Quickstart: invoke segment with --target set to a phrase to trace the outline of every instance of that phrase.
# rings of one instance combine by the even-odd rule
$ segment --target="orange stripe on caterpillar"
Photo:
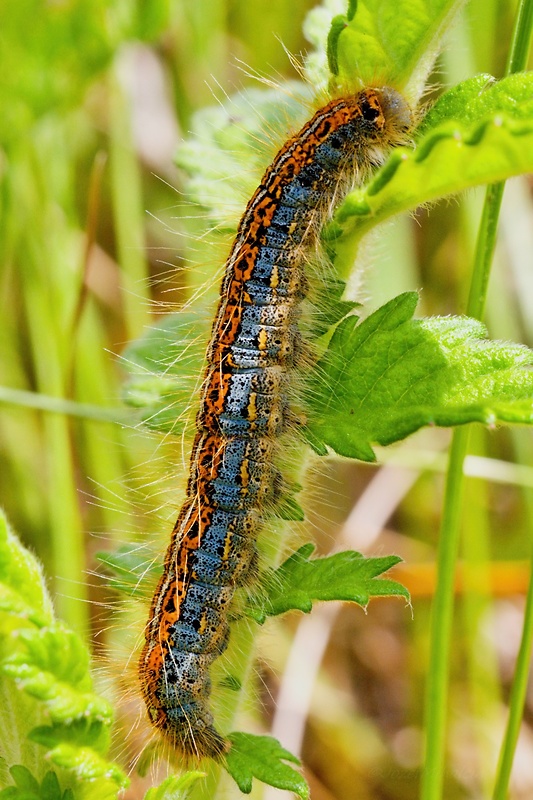
[[[274,462],[290,417],[289,389],[299,349],[298,308],[308,288],[304,269],[307,251],[316,244],[317,229],[334,202],[367,167],[378,163],[385,148],[401,141],[410,122],[410,112],[398,92],[386,88],[364,90],[352,96],[335,99],[319,110],[300,132],[286,142],[264,175],[243,216],[226,265],[218,309],[213,326],[190,466],[187,497],[179,515],[165,559],[164,573],[155,592],[139,667],[141,684],[150,720],[173,746],[187,755],[218,757],[228,748],[225,739],[215,728],[209,706],[211,664],[226,648],[229,636],[228,612],[235,589],[255,573],[257,536],[265,510],[279,492],[280,476]]]

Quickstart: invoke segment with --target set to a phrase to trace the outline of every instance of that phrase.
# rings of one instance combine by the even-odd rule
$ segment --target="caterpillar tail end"
[[[209,758],[216,761],[220,761],[230,748],[230,742],[223,737],[211,724],[200,731],[194,730],[183,731],[178,735],[174,734],[169,736],[170,732],[166,732],[166,739],[172,744],[173,748],[182,754],[184,758],[196,761],[200,760],[204,758]]]
[[[189,707],[188,713],[184,713],[184,709],[159,709],[159,714],[153,707],[149,715],[152,723],[161,735],[162,744],[170,747],[173,754],[177,755],[185,761],[198,762],[205,758],[220,761],[230,748],[232,744],[220,734],[212,723],[212,717],[207,708],[195,708],[193,715]]]

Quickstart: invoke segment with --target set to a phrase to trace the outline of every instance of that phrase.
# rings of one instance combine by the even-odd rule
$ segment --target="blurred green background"
[[[0,499],[15,529],[43,560],[59,615],[92,640],[98,657],[105,647],[112,598],[98,573],[93,552],[150,535],[163,542],[174,514],[183,443],[137,429],[120,405],[123,370],[118,355],[152,322],[187,299],[202,282],[187,266],[222,254],[219,238],[211,248],[202,238],[210,222],[185,202],[186,181],[172,162],[177,147],[187,136],[193,112],[242,87],[258,85],[253,72],[280,82],[298,77],[286,53],[305,53],[302,23],[313,1],[127,0],[6,0],[0,6],[0,321]],[[314,800],[408,800],[416,796],[419,773],[428,623],[448,432],[429,430],[380,455],[384,467],[335,462],[319,463],[309,481],[310,522],[321,553],[343,545],[371,554],[399,553],[407,562],[396,574],[413,593],[413,613],[398,600],[373,601],[366,616],[357,607],[321,608],[310,619],[293,616],[272,622],[260,648],[259,676],[264,722],[292,750],[300,746]],[[521,626],[533,514],[531,436],[527,431],[479,431],[474,434],[475,457],[469,459],[461,574],[458,580],[446,798],[485,798],[491,783]],[[481,194],[471,193],[460,202],[448,201],[384,228],[360,293],[370,310],[404,289],[422,288],[421,313],[461,313],[464,307]],[[533,344],[533,212],[530,180],[521,177],[507,185],[487,319],[492,336]],[[502,75],[516,3],[505,0],[475,0],[456,23],[431,78],[427,102],[443,88],[480,71]],[[526,712],[513,779],[513,800],[533,797],[533,694]],[[301,674],[316,674],[314,690],[306,693]],[[135,780],[127,797],[143,796]],[[286,796],[271,789],[267,797]]]

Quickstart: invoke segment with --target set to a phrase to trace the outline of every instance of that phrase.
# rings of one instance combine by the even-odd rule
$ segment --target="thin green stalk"
[[[464,593],[461,606],[463,634],[466,638],[466,650],[468,678],[469,710],[475,721],[473,728],[475,745],[472,761],[476,766],[478,774],[478,785],[481,796],[489,798],[493,783],[493,743],[492,738],[494,727],[500,717],[501,691],[495,643],[483,635],[483,622],[492,605],[492,590],[490,573],[491,549],[490,534],[489,487],[486,481],[475,480],[470,477],[465,482],[467,501],[464,506],[463,524],[470,535],[462,537],[460,552],[465,564],[464,577]],[[480,428],[474,428],[471,437],[471,446],[479,456],[485,452],[485,432]]]
[[[506,800],[508,793],[508,788],[525,702],[529,677],[533,638],[533,581],[530,580],[526,601],[522,635],[509,702],[509,715],[505,734],[500,753],[495,786],[492,800]],[[533,551],[531,561],[533,566]]]
[[[74,401],[57,396],[53,396],[37,392],[33,392],[4,386],[0,386],[0,403],[21,407],[41,410],[50,413],[76,417],[99,422],[113,422],[119,424],[127,424],[132,422],[131,415],[119,408],[108,407]]]
[[[526,601],[521,642],[516,665],[509,705],[509,716],[500,754],[493,796],[493,800],[503,800],[507,797],[509,781],[525,703],[533,642],[533,579],[530,579]],[[533,29],[533,0],[521,0],[519,7],[507,68],[507,74],[525,69],[528,60]],[[528,491],[526,498],[529,519],[533,521],[533,499]],[[531,575],[533,575],[533,547],[531,553]]]
[[[421,800],[438,800],[442,797],[445,757],[445,742],[448,693],[449,664],[454,598],[454,578],[460,531],[460,511],[464,488],[463,463],[468,447],[469,430],[465,428],[454,431],[447,480],[438,556],[438,577],[431,624],[430,659],[426,699],[426,758],[422,777]],[[475,253],[472,278],[466,312],[470,316],[481,319],[484,309],[504,184],[500,183],[487,188]],[[522,0],[517,15],[506,74],[522,69],[527,61],[533,14],[533,0]]]
[[[455,566],[458,552],[462,500],[464,487],[463,474],[463,463],[467,450],[469,434],[468,427],[455,430],[451,447],[438,554],[438,578],[432,613],[429,670],[426,693],[426,751],[421,790],[421,800],[440,800],[443,782],[449,666],[453,617]]]
[[[493,795],[493,800],[505,800],[507,796],[509,781],[522,719],[529,679],[531,657],[533,646],[533,581],[531,577],[526,598],[522,635],[509,701],[509,716],[499,758]],[[529,524],[533,525],[533,493],[529,490],[524,493]],[[516,438],[518,454],[529,460],[530,456],[527,448]],[[531,562],[530,575],[533,575],[533,545],[531,551]]]
[[[526,69],[528,61],[533,27],[533,4],[532,0],[520,0],[511,46],[506,69],[506,74],[511,74]]]

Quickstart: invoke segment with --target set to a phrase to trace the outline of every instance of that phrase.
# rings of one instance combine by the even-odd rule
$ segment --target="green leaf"
[[[14,781],[17,788],[28,792],[32,792],[38,796],[40,792],[40,787],[38,782],[29,770],[25,766],[19,765],[15,765],[10,769],[10,773]]]
[[[115,552],[99,552],[94,555],[106,568],[111,574],[108,584],[111,588],[130,596],[151,599],[156,583],[162,572],[161,558],[146,546],[135,543],[123,544]]]
[[[15,680],[16,684],[28,694],[45,703],[53,721],[62,722],[83,717],[111,722],[113,714],[108,702],[91,691],[92,683],[88,670],[88,651],[77,635],[57,623],[45,629],[30,629],[20,630],[18,636],[19,649],[2,661],[1,669],[4,674]]]
[[[489,86],[486,75],[466,82],[442,97],[419,129],[416,149],[396,148],[384,165],[367,185],[350,193],[337,211],[324,237],[335,249],[340,277],[345,277],[351,269],[358,242],[365,233],[383,220],[403,211],[413,209],[422,204],[479,185],[498,181],[533,170],[533,73],[521,73]]]
[[[326,2],[311,11],[305,22],[304,32],[316,49],[306,63],[307,71],[312,85],[325,86],[328,77],[326,67],[327,61],[342,85],[353,86],[354,75],[365,85],[375,85],[377,75],[382,85],[391,85],[401,88],[410,83],[416,96],[423,87],[427,75],[440,48],[442,37],[453,16],[463,4],[463,0],[401,0],[395,3],[384,3],[380,0],[358,0],[357,4],[349,4],[348,12],[344,18],[334,15],[338,9]],[[328,22],[330,27],[328,40]]]
[[[115,798],[120,787],[125,785],[126,778],[116,766],[103,758],[109,746],[109,726],[112,720],[112,710],[108,702],[94,693],[89,668],[89,653],[79,637],[55,620],[40,566],[33,556],[25,550],[0,515],[0,618],[2,634],[0,656],[0,698],[10,698],[2,710],[2,751],[9,759],[16,750],[29,765],[41,768],[44,760],[75,772],[80,782],[78,786],[85,800],[105,800]],[[37,795],[42,800],[57,800],[56,778],[46,776]],[[26,764],[13,767],[18,784],[27,778]],[[19,790],[25,793],[36,790],[31,780],[31,787],[15,788],[18,793],[11,796],[22,800]],[[47,719],[59,724],[44,728],[40,726],[46,713]],[[72,796],[68,789],[63,796],[63,800]],[[46,752],[32,742],[45,746]]]
[[[31,739],[48,748],[53,749],[67,740],[69,744],[89,747],[99,754],[105,753],[110,744],[110,734],[108,726],[99,721],[93,721],[86,719],[81,719],[69,724],[57,723],[51,726],[41,726],[34,728],[31,732]]]
[[[286,521],[303,521],[305,518],[305,514],[302,508],[292,495],[285,495],[276,505],[274,509],[275,515]]]
[[[359,325],[349,317],[337,327],[328,351],[317,366],[316,375],[307,393],[309,415],[308,426],[312,439],[344,456],[370,461],[375,459],[372,443],[386,445],[404,438],[424,425],[450,426],[475,421],[493,425],[497,422],[531,423],[533,419],[533,373],[528,368],[533,362],[533,353],[524,346],[485,340],[486,328],[480,323],[469,318],[455,317],[412,320],[417,301],[417,293],[405,293],[393,299]]]
[[[30,771],[24,765],[13,765],[9,771],[15,783],[15,786],[10,786],[0,791],[0,800],[67,800],[73,797],[69,788],[62,793],[56,773],[52,771],[47,772],[40,785]]]
[[[79,720],[69,725],[60,724],[35,728],[30,735],[31,740],[46,747],[48,759],[59,767],[73,771],[80,781],[94,781],[98,780],[102,797],[116,793],[118,788],[126,786],[128,782],[121,770],[102,756],[109,748],[109,729],[101,723]]]
[[[52,771],[48,771],[45,775],[41,784],[41,796],[42,800],[54,800],[62,796],[58,779],[56,773]]]
[[[335,280],[328,276],[325,281],[321,278],[320,289],[312,299],[314,307],[312,329],[309,333],[313,339],[317,339],[329,332],[338,323],[360,305],[356,302],[342,299],[346,289],[346,282]]]
[[[239,218],[248,199],[252,195],[263,172],[274,156],[276,139],[281,144],[287,137],[289,130],[295,131],[309,117],[309,105],[312,95],[309,85],[293,81],[287,82],[277,89],[258,90],[254,89],[244,91],[215,106],[201,110],[193,116],[191,136],[180,145],[175,162],[188,174],[187,193],[191,200],[204,208],[223,230],[235,232]]]
[[[282,747],[276,739],[266,736],[259,736],[238,732],[234,732],[228,736],[232,746],[226,757],[226,768],[244,794],[249,794],[252,789],[252,781],[254,777],[271,786],[293,792],[304,800],[309,797],[309,788],[302,775],[284,762],[288,762],[299,765],[299,760],[293,755]]]
[[[339,38],[338,45],[339,71],[349,85],[356,74],[364,84],[373,85],[378,74],[383,85],[405,86],[414,73],[421,70],[423,80],[439,50],[442,35],[452,17],[462,5],[462,0],[401,0],[395,3],[384,3],[379,0],[359,0],[356,13]]]
[[[271,576],[267,589],[262,596],[253,601],[248,610],[249,615],[262,624],[267,616],[274,616],[292,610],[299,610],[309,614],[314,601],[340,600],[354,602],[364,607],[368,604],[370,597],[398,595],[409,599],[409,593],[400,583],[387,579],[377,579],[377,577],[401,561],[400,557],[390,556],[378,558],[366,558],[359,553],[352,551],[345,551],[326,557],[313,559],[309,558],[314,550],[314,544],[306,544],[286,560]]]
[[[4,515],[0,510],[0,631],[7,622],[8,617],[3,615],[14,615],[36,625],[42,626],[51,622],[53,618],[52,604],[46,588],[42,570],[36,558],[22,546],[15,535],[10,530]]]
[[[326,50],[329,68],[331,73],[334,75],[339,75],[339,69],[337,53],[338,47],[338,40],[341,33],[347,25],[347,18],[343,15],[337,15],[332,19],[327,41],[327,45]]]
[[[414,135],[417,142],[430,132],[446,122],[453,121],[471,125],[492,117],[496,114],[508,115],[516,120],[532,121],[533,117],[533,73],[514,73],[498,82],[489,74],[481,74],[468,79],[456,85],[442,95],[422,120]]]
[[[206,776],[203,772],[191,771],[179,776],[170,776],[157,787],[150,788],[145,795],[144,800],[186,800],[193,785]]]
[[[148,427],[164,432],[181,433],[189,420],[191,399],[197,390],[199,365],[203,363],[211,322],[185,308],[177,313],[166,316],[163,321],[148,329],[147,333],[128,347],[123,354],[123,364],[131,376],[123,388],[123,399],[129,405],[143,409],[142,420]]]

